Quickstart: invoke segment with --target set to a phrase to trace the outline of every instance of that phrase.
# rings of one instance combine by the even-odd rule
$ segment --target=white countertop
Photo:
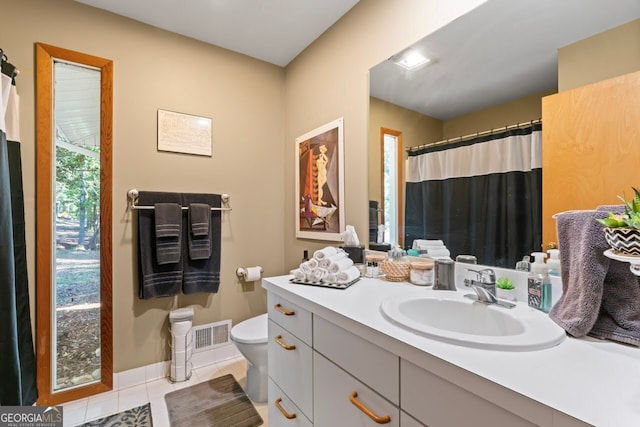
[[[345,290],[331,289],[289,283],[290,275],[263,279],[263,287],[386,349],[411,362],[426,369],[437,365],[441,371],[444,361],[477,375],[568,415],[595,426],[640,426],[640,348],[600,340],[567,338],[561,344],[548,349],[525,352],[513,352],[476,349],[449,344],[415,334],[391,323],[384,318],[379,308],[384,299],[399,295],[425,295],[452,291],[434,291],[429,287],[420,287],[405,283],[396,283],[375,279],[364,278]],[[473,392],[473,381],[447,371],[447,379]]]

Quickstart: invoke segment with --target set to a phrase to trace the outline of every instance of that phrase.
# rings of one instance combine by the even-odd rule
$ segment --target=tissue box
[[[363,252],[365,248],[364,245],[360,245],[362,246],[341,246],[341,247],[348,255],[351,260],[352,260],[354,264],[361,264],[364,262],[363,257]]]
[[[370,242],[369,245],[369,249],[371,250],[383,252],[387,252],[391,249],[391,245],[388,243],[380,243]]]

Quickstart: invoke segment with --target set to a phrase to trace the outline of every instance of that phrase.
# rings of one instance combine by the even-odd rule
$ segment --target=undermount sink
[[[439,292],[431,296],[399,296],[384,301],[381,305],[381,310],[384,316],[393,323],[420,335],[446,342],[464,346],[494,350],[521,351],[538,350],[555,346],[565,339],[565,331],[553,322],[546,314],[520,303],[511,309],[493,305],[488,305],[465,298],[463,294],[458,292]]]

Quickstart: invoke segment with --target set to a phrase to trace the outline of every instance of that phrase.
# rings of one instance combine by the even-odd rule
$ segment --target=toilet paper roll
[[[254,267],[250,267],[246,268],[247,273],[246,273],[245,277],[245,281],[256,281],[261,279],[262,269],[259,265]]]

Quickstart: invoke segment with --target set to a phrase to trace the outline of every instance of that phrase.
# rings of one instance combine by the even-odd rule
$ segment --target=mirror
[[[112,61],[43,44],[36,43],[37,171],[37,326],[38,384],[40,404],[56,404],[112,389],[111,238],[111,181]]]
[[[404,178],[397,196],[385,191],[384,165],[390,164],[381,154],[385,128],[401,135],[405,160],[407,148],[442,141],[451,142],[520,123],[527,123],[541,118],[541,98],[583,84],[580,76],[574,76],[576,68],[559,68],[559,49],[575,44],[593,35],[622,26],[640,17],[640,5],[633,1],[609,2],[605,0],[572,0],[560,2],[545,0],[534,2],[514,2],[507,0],[489,0],[473,10],[372,68],[370,72],[369,163],[369,200],[378,202],[380,212],[377,223],[385,223],[387,215],[384,211],[390,195],[400,210],[398,218],[404,218]],[[419,51],[432,61],[411,71],[395,63],[411,51]],[[396,221],[397,234],[404,235],[402,221]],[[484,243],[488,249],[495,243],[488,239]],[[400,164],[398,173],[403,177],[406,173]],[[377,221],[373,218],[369,223],[372,231]],[[597,64],[614,69],[616,64]],[[604,72],[600,80],[614,75]],[[452,257],[461,254],[450,248]],[[462,228],[471,228],[470,224],[458,224]],[[601,49],[612,50],[610,43]],[[594,70],[580,70],[587,74]],[[513,268],[510,261],[505,267]],[[540,229],[531,232],[541,234]],[[484,262],[479,255],[478,263]]]

